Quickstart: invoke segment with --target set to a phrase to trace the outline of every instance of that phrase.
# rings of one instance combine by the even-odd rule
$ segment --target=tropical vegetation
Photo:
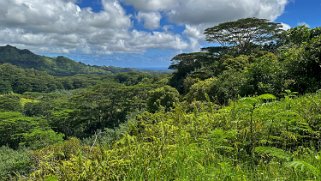
[[[79,63],[63,57],[51,58],[37,55],[27,50],[20,50],[11,46],[0,47],[0,179],[6,180],[179,180],[321,180],[321,28],[311,28],[300,26],[284,31],[280,24],[257,18],[247,18],[214,26],[204,30],[207,40],[220,46],[206,47],[199,52],[184,53],[174,56],[170,68],[174,72],[146,72],[120,68],[92,66]]]

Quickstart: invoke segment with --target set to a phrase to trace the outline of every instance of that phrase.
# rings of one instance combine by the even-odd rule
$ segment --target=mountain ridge
[[[10,45],[0,46],[0,64],[4,64],[6,63],[14,65],[23,68],[33,69],[46,72],[49,74],[57,76],[64,76],[80,74],[106,74],[111,73],[110,68],[106,67],[103,67],[87,65],[83,63],[75,61],[66,57],[60,56],[54,58],[38,55],[34,53],[27,49],[19,49],[15,47]]]

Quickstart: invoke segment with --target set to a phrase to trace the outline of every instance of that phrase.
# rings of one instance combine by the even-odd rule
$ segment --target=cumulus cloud
[[[86,53],[103,53],[126,52],[132,52],[143,51],[149,48],[173,48],[175,49],[186,48],[187,43],[182,40],[181,36],[173,34],[169,32],[153,32],[149,33],[136,31],[133,27],[131,20],[131,15],[127,15],[125,11],[118,0],[102,0],[103,11],[96,13],[88,8],[82,9],[77,5],[75,0],[36,0],[11,0],[9,1],[0,1],[0,44],[7,44],[22,45],[22,47],[32,47],[36,50],[41,50],[56,52],[65,52],[78,51]],[[141,17],[146,27],[153,29],[159,27],[160,14],[156,12],[147,14],[141,14]]]
[[[102,8],[101,12],[95,12],[88,8],[81,8],[77,5],[76,0],[0,0],[0,44],[10,44],[17,45],[35,50],[49,52],[62,52],[66,53],[71,52],[94,53],[108,54],[126,52],[142,52],[148,49],[155,49],[159,48],[181,50],[188,49],[198,49],[204,37],[203,33],[205,28],[212,26],[225,21],[229,21],[247,17],[252,17],[265,18],[271,20],[275,20],[284,10],[287,0],[182,0],[101,0]],[[123,3],[133,6],[138,12],[136,16],[125,11]],[[136,29],[133,18],[137,18],[138,22],[144,25],[146,31]],[[161,18],[167,18],[170,22],[162,27],[160,25]],[[183,33],[174,30],[177,25],[184,27]]]
[[[161,14],[158,12],[148,12],[150,13],[143,12],[139,12],[137,16],[137,18],[140,22],[143,21],[144,25],[144,27],[151,30],[156,29],[160,27]]]
[[[292,27],[291,26],[285,23],[281,23],[283,31],[284,30],[288,30]]]
[[[126,3],[130,5],[133,5],[136,9],[144,11],[157,11],[168,10],[174,7],[179,5],[179,0],[178,1],[176,0],[122,0]],[[194,2],[197,3],[199,2]]]
[[[183,33],[183,34],[187,36],[189,40],[191,49],[196,51],[200,49],[200,40],[204,40],[205,38],[205,36],[203,32],[206,27],[208,27],[208,25],[207,24],[193,25],[187,25],[189,24],[185,25],[185,29]]]
[[[207,0],[199,1],[195,4],[195,0],[181,0],[180,6],[176,7],[172,10],[168,12],[170,19],[175,22],[180,23],[194,24],[209,23],[215,24],[227,21],[235,20],[241,18],[252,17],[265,18],[270,20],[274,20],[280,15],[281,15],[288,0],[235,0],[231,1],[223,0]]]
[[[203,33],[205,29],[223,22],[236,20],[242,18],[254,17],[267,19],[273,21],[283,13],[285,7],[289,0],[213,0],[198,0],[200,1],[192,0],[123,0],[124,2],[133,6],[140,11],[151,12],[163,12],[171,22],[185,26],[184,34],[188,37],[192,49],[199,47],[200,41],[204,39]],[[286,25],[285,28],[289,28]]]
[[[278,16],[282,14],[286,5],[288,0],[232,0],[234,1],[226,0],[201,0],[197,1],[193,0],[123,0],[128,4],[133,5],[137,9],[143,11],[162,11],[166,12],[170,19],[175,23],[194,24],[210,23],[215,24],[231,20],[235,20],[240,18],[251,17],[265,18],[271,20],[275,20]]]

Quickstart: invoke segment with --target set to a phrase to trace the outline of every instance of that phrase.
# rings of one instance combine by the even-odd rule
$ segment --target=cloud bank
[[[171,0],[101,0],[102,10],[98,12],[94,12],[91,8],[82,8],[78,5],[76,0],[2,0],[0,3],[0,44],[11,44],[32,49],[41,52],[63,53],[78,52],[89,54],[137,53],[147,51],[150,49],[170,49],[180,51],[200,48],[200,41],[204,40],[203,31],[207,27],[212,26],[225,21],[229,21],[247,17],[256,17],[274,20],[283,13],[287,0]],[[135,12],[130,12],[125,9],[126,5],[134,7]],[[185,29],[180,32],[175,28],[179,26]]]

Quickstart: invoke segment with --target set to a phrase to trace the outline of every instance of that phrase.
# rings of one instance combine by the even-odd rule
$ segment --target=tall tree
[[[169,68],[170,69],[176,70],[173,74],[173,76],[170,81],[170,85],[178,89],[178,91],[182,93],[184,92],[183,81],[186,77],[189,74],[198,69],[199,69],[210,62],[213,61],[213,55],[208,52],[197,52],[193,53],[185,53],[177,55],[173,58],[171,59],[172,63]]]
[[[244,19],[240,19],[236,21],[222,23],[216,26],[209,28],[205,30],[206,39],[210,42],[218,43],[225,47],[236,47],[239,53],[243,53],[247,52],[254,46],[262,46],[262,47],[267,45],[274,44],[279,40],[279,36],[282,31],[282,24],[278,23],[271,22],[265,19],[251,18]]]

